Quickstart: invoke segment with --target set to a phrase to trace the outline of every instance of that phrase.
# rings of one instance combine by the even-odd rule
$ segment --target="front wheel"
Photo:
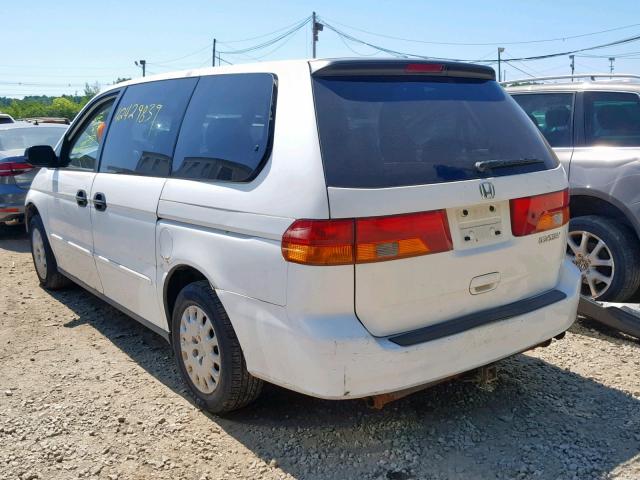
[[[582,272],[582,295],[603,301],[623,302],[630,298],[638,289],[640,285],[640,255],[638,242],[633,232],[626,226],[609,218],[593,215],[572,218],[569,227],[567,255]]]
[[[30,221],[29,227],[31,251],[35,270],[41,285],[47,289],[51,290],[55,290],[63,288],[71,284],[71,281],[61,274],[58,269],[56,260],[47,238],[45,230],[40,216],[36,215]]]
[[[207,281],[199,281],[188,285],[179,293],[172,316],[172,343],[178,367],[192,394],[199,406],[213,413],[224,413],[241,408],[256,399],[260,394],[263,382],[253,376],[247,371],[244,357],[237,337],[226,312],[217,296]]]

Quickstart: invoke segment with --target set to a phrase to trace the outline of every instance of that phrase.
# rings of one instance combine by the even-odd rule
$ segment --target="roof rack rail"
[[[589,73],[583,73],[585,74],[562,75],[524,78],[501,82],[501,85],[510,85],[516,83],[521,83],[542,82],[552,80],[571,80],[581,78],[587,78],[593,81],[597,78],[618,79],[631,79],[640,80],[640,75],[628,74],[621,74]]]

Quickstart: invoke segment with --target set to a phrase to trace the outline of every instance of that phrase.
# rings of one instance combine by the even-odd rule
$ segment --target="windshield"
[[[36,145],[49,145],[54,147],[66,130],[67,127],[34,127],[15,128],[0,130],[0,151],[24,149]]]
[[[556,158],[528,117],[495,81],[455,78],[362,77],[322,77],[314,79],[314,93],[319,133],[327,185],[336,187],[375,188],[437,183],[525,173],[553,168],[558,165]],[[515,162],[506,167],[479,171],[475,166],[476,162],[526,160],[542,160],[538,162]]]

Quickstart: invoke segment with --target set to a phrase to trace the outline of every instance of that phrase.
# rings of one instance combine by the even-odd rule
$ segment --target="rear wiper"
[[[544,163],[544,160],[539,159],[535,158],[521,158],[523,159],[505,160],[494,160],[480,161],[475,163],[474,166],[477,171],[483,173],[489,170],[500,168],[514,167],[519,166],[535,164]]]

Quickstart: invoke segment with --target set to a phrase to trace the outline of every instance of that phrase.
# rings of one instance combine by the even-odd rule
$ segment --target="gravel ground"
[[[575,324],[562,342],[500,362],[499,378],[490,391],[462,381],[449,382],[400,400],[381,411],[370,410],[360,401],[328,402],[269,386],[255,405],[222,419],[199,411],[191,402],[178,375],[167,343],[98,299],[78,288],[52,294],[39,288],[32,268],[27,239],[20,229],[0,229],[0,479],[56,479],[79,478],[131,479],[292,479],[546,479],[640,479],[640,342],[605,333],[581,321]]]

